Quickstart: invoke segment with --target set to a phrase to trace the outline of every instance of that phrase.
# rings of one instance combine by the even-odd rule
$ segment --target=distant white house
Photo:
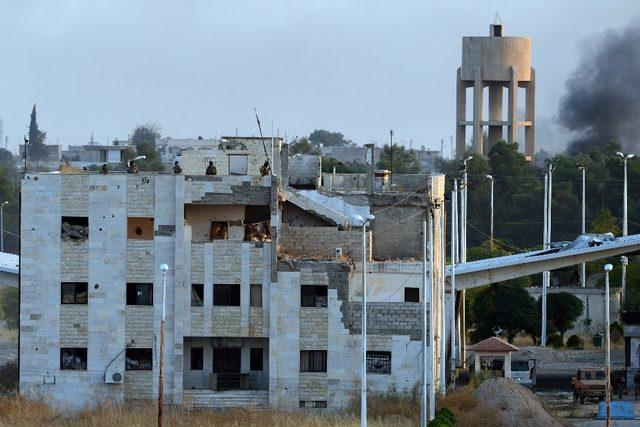
[[[19,285],[19,256],[14,254],[8,253],[0,252],[0,286],[5,286],[17,288]]]

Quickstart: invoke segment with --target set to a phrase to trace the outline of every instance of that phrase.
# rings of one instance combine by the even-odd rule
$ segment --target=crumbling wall
[[[341,247],[343,256],[353,259],[362,259],[362,232],[358,230],[339,230],[338,227],[292,227],[283,223],[281,231],[281,238],[279,243],[284,251],[295,256],[305,256],[315,258],[335,258],[336,254],[336,247]]]
[[[371,225],[373,236],[373,259],[395,259],[422,258],[422,225],[424,218],[425,208],[416,206],[391,206],[393,202],[386,206],[371,206],[371,211],[375,218]]]
[[[284,202],[282,209],[282,223],[292,227],[325,227],[333,225],[327,221],[302,209],[290,202]]]

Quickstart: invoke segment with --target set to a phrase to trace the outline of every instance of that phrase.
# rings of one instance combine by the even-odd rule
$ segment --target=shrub
[[[451,426],[452,427],[456,425],[456,421],[455,416],[452,411],[444,407],[436,412],[434,419],[429,422],[428,425],[430,427],[447,427]]]
[[[548,336],[547,340],[547,344],[553,347],[554,348],[562,348],[564,344],[562,339],[560,335],[556,334]]]
[[[17,389],[19,377],[19,371],[18,362],[15,360],[8,362],[0,367],[0,393],[8,393],[16,391]]]
[[[566,343],[566,347],[573,349],[582,349],[583,347],[583,341],[579,336],[574,334],[569,337]]]
[[[618,321],[611,323],[610,328],[611,338],[612,342],[619,342],[623,339],[624,335],[623,326]]]

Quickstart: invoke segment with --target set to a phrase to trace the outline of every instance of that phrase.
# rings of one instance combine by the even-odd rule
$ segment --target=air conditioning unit
[[[118,372],[114,372],[105,376],[105,383],[110,384],[122,384],[123,382],[123,377],[122,373]]]

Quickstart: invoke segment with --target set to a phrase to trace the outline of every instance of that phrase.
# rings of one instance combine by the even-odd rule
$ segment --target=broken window
[[[327,295],[328,287],[325,285],[302,285],[301,288],[301,307],[327,307]]]
[[[201,347],[192,347],[191,350],[191,362],[190,369],[193,370],[203,370],[203,348]]]
[[[127,283],[126,298],[126,305],[153,305],[153,283]]]
[[[245,207],[244,226],[244,241],[264,242],[270,239],[270,230],[269,226],[270,222],[270,210],[269,206],[255,205],[248,205]]]
[[[391,374],[391,352],[373,351],[367,351],[366,359],[367,365],[366,363],[368,373],[383,374]]]
[[[82,241],[87,239],[89,235],[89,230],[88,217],[63,216],[61,220],[61,238],[65,241]]]
[[[411,287],[405,287],[404,290],[404,302],[413,302],[418,303],[419,301],[419,288]]]
[[[212,221],[210,231],[210,240],[224,240],[228,239],[228,230],[229,226],[227,221]]]
[[[229,155],[229,175],[247,175],[248,155],[238,155],[232,154],[234,155]]]
[[[300,402],[299,400],[299,407],[302,408],[327,408],[327,401],[316,400],[312,401],[305,401],[301,400]]]
[[[192,284],[191,289],[191,306],[194,307],[201,307],[203,306],[204,296],[204,285],[202,284]]]
[[[127,220],[127,239],[144,240],[153,240],[154,236],[154,218],[133,217],[129,217]]]
[[[87,370],[87,348],[60,348],[60,370]]]
[[[250,348],[250,371],[263,371],[263,348]]]
[[[262,285],[260,284],[251,284],[250,287],[250,306],[255,307],[261,307],[262,305]]]
[[[88,283],[64,282],[61,285],[61,304],[88,304]]]
[[[127,348],[125,352],[125,370],[129,371],[132,370],[152,370],[153,362],[153,353],[151,348]]]
[[[300,372],[327,372],[327,350],[300,350]]]
[[[214,296],[213,305],[218,306],[240,306],[240,284],[214,284]]]

